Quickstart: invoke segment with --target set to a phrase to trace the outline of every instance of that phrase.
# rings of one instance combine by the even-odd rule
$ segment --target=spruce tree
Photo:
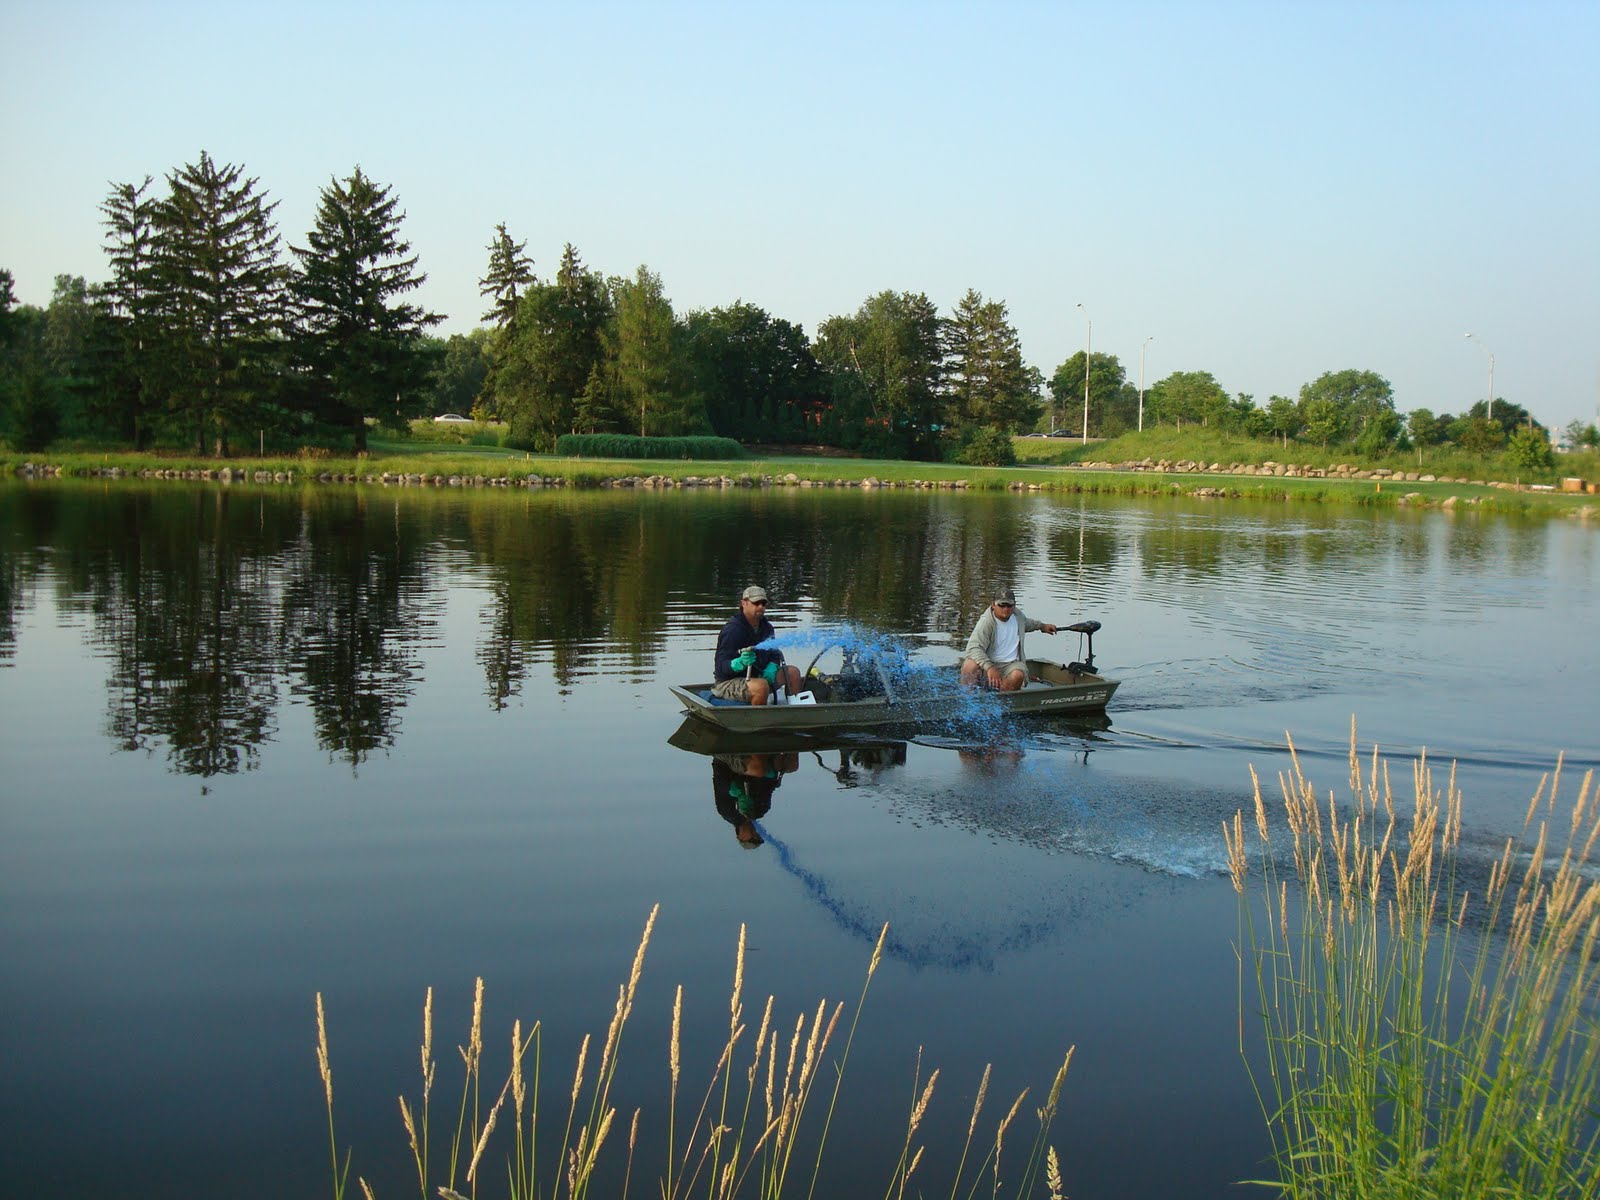
[[[1039,373],[1024,362],[1019,337],[1010,323],[1004,303],[986,300],[974,290],[968,289],[947,326],[946,375],[950,405],[949,421],[958,425],[986,425],[1012,432],[1030,425],[1038,418]]]
[[[237,164],[218,165],[203,151],[199,159],[168,176],[169,194],[153,210],[151,296],[165,414],[202,451],[208,438],[216,455],[225,456],[230,438],[261,428],[273,398],[283,313],[285,272],[278,256],[279,238],[271,217],[276,208]]]
[[[148,194],[152,179],[147,174],[140,184],[114,184],[100,208],[105,229],[104,244],[111,276],[98,292],[107,309],[114,332],[115,355],[106,372],[105,417],[115,426],[120,437],[141,449],[148,439],[150,411],[155,399],[155,382],[151,352],[155,346],[154,303],[154,247],[156,198]]]
[[[480,295],[492,298],[492,308],[481,317],[485,321],[492,321],[500,328],[504,328],[514,320],[523,290],[537,281],[533,268],[533,260],[524,253],[526,242],[513,242],[504,222],[497,224],[495,239],[486,247],[490,255],[488,270],[480,282]]]
[[[304,370],[303,404],[323,424],[353,435],[356,452],[365,452],[368,416],[392,428],[402,427],[407,417],[420,411],[430,366],[427,356],[419,352],[425,330],[444,318],[398,298],[418,288],[427,278],[416,271],[417,258],[398,232],[404,216],[390,187],[376,185],[358,167],[346,180],[333,180],[323,191],[306,247],[291,246],[301,267],[290,282],[296,307],[292,338],[295,362]]]

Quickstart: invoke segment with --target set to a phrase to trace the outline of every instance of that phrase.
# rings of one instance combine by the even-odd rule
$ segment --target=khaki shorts
[[[749,698],[748,679],[743,676],[738,676],[716,683],[712,689],[712,695],[719,699],[747,702]]]
[[[1003,678],[1015,673],[1027,674],[1027,663],[1022,660],[1014,660],[1007,662],[993,664],[999,670]],[[989,668],[979,666],[979,674],[986,676]]]

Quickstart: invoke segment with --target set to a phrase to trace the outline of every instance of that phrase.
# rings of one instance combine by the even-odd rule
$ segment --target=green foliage
[[[10,273],[0,276],[0,409],[11,445],[24,453],[43,449],[55,439],[60,427],[63,391],[59,377],[50,369],[47,345],[48,314],[32,305],[15,306]]]
[[[832,385],[835,405],[842,409],[842,419],[858,425],[862,450],[888,457],[937,458],[944,376],[942,322],[927,295],[886,291],[869,298],[853,316],[830,317],[820,328],[816,354]]]
[[[258,429],[276,406],[275,386],[280,375],[286,273],[278,257],[279,238],[272,219],[276,207],[238,165],[216,163],[203,151],[198,161],[168,175],[169,194],[154,206],[150,286],[153,325],[155,386],[164,400],[164,422],[189,437],[197,449],[209,440],[215,453],[225,455],[230,439]]]
[[[1270,434],[1279,438],[1286,446],[1289,439],[1298,435],[1302,427],[1302,418],[1298,408],[1294,401],[1281,395],[1275,395],[1270,398],[1266,412],[1268,430]]]
[[[711,436],[646,437],[610,433],[604,434],[565,434],[556,440],[556,454],[571,457],[642,459],[719,460],[739,459],[745,455],[742,446],[730,439]]]
[[[1372,371],[1347,369],[1336,372],[1327,372],[1301,388],[1299,401],[1308,429],[1315,423],[1326,436],[1315,437],[1323,443],[1340,438],[1359,438],[1374,420],[1382,420],[1394,414],[1393,390],[1388,381]],[[1386,441],[1394,441],[1392,432]]]
[[[1209,371],[1173,372],[1151,386],[1146,398],[1146,424],[1170,424],[1182,429],[1186,423],[1222,429],[1228,427],[1229,403],[1227,394]]]
[[[389,187],[376,185],[357,167],[347,179],[331,181],[323,190],[306,247],[291,247],[301,267],[290,283],[297,309],[292,338],[294,357],[304,371],[302,402],[320,424],[352,435],[357,453],[365,449],[368,418],[395,429],[420,411],[430,366],[429,356],[420,352],[424,330],[444,318],[399,299],[425,282],[409,244],[398,236],[402,214]]]
[[[1555,464],[1554,452],[1545,433],[1538,429],[1525,427],[1515,430],[1510,436],[1507,447],[1507,459],[1518,469],[1533,471],[1551,470]]]
[[[1107,425],[1108,406],[1114,403],[1122,408],[1126,407],[1124,369],[1116,356],[1096,353],[1092,357],[1089,382],[1089,437],[1103,433]],[[1084,393],[1085,354],[1080,351],[1058,366],[1049,382],[1049,392],[1058,427],[1082,433]],[[1127,415],[1124,411],[1116,420],[1122,429],[1128,427]],[[1135,422],[1137,409],[1137,389],[1133,391]],[[1150,413],[1147,395],[1147,422]]]
[[[489,344],[493,335],[481,327],[466,335],[455,334],[444,340],[429,336],[419,339],[418,348],[425,353],[430,366],[423,392],[423,412],[430,416],[454,413],[461,415],[476,415],[481,402],[489,370]]]
[[[705,431],[708,427],[702,400],[690,390],[684,340],[659,276],[641,265],[631,279],[615,279],[610,282],[614,318],[603,339],[611,378],[608,400],[626,427],[636,429],[641,437],[651,435],[681,436]]]
[[[1410,440],[1416,447],[1426,447],[1436,445],[1444,441],[1447,435],[1448,420],[1437,417],[1427,408],[1419,408],[1410,412],[1407,419],[1406,430]]]
[[[1398,414],[1391,410],[1377,410],[1370,415],[1355,440],[1355,449],[1362,455],[1369,458],[1379,457],[1393,448],[1404,434],[1404,427]]]
[[[479,282],[480,294],[491,300],[492,307],[481,317],[485,321],[493,321],[497,328],[504,328],[512,322],[519,308],[522,289],[537,281],[533,268],[533,260],[524,253],[527,242],[514,242],[504,222],[497,224],[494,238],[486,248],[490,256],[486,274]]]
[[[1484,457],[1496,452],[1505,443],[1506,435],[1500,425],[1482,416],[1474,416],[1461,419],[1450,428],[1451,439],[1469,454]]]
[[[1543,426],[1532,418],[1526,408],[1503,397],[1495,397],[1491,415],[1488,404],[1484,401],[1475,402],[1467,412],[1464,419],[1480,418],[1490,421],[1508,437],[1518,428],[1531,427],[1543,430]]]
[[[690,313],[683,330],[689,389],[703,398],[707,418],[713,433],[746,441],[774,440],[768,425],[775,412],[796,412],[801,428],[812,430],[817,439],[838,442],[821,432],[830,397],[822,371],[800,326],[775,318],[757,306],[738,301],[735,305]]]
[[[965,427],[950,443],[947,461],[984,466],[1011,466],[1017,462],[1016,448],[1011,433],[993,425]]]
[[[604,335],[613,315],[610,293],[602,276],[585,268],[574,246],[566,245],[555,282],[531,285],[523,295],[515,319],[503,332],[491,377],[499,415],[510,423],[509,444],[537,449],[550,449],[558,436],[575,430],[577,405],[597,366],[605,360]]]
[[[1014,432],[1032,426],[1041,412],[1038,396],[1042,380],[1038,371],[1024,362],[1019,338],[1008,317],[1004,303],[985,300],[974,290],[968,289],[948,324],[945,367],[948,401],[945,422],[957,425],[980,425]]]
[[[139,184],[115,184],[100,208],[103,215],[104,246],[112,276],[101,290],[111,324],[117,352],[107,371],[106,386],[98,413],[121,439],[141,449],[148,441],[159,407],[157,357],[159,338],[155,300],[155,242],[156,198],[147,194],[153,179],[147,174]]]

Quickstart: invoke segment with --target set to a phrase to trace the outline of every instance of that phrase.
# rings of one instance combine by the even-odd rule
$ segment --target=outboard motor
[[[1101,629],[1101,622],[1094,620],[1087,620],[1064,627],[1066,631],[1082,633],[1086,640],[1086,655],[1084,660],[1067,664],[1066,668],[1070,675],[1096,674],[1092,643],[1093,633]]]

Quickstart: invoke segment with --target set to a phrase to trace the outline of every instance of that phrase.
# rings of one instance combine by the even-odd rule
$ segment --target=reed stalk
[[[1424,755],[1413,764],[1410,812],[1402,817],[1388,769],[1375,750],[1364,769],[1351,724],[1349,800],[1320,799],[1290,742],[1290,768],[1279,776],[1288,844],[1278,845],[1254,770],[1255,841],[1249,846],[1242,812],[1223,828],[1232,880],[1239,897],[1239,1046],[1271,1134],[1276,1176],[1258,1181],[1296,1200],[1348,1197],[1567,1196],[1600,1194],[1600,1127],[1593,1098],[1600,1093],[1600,884],[1591,858],[1599,830],[1594,773],[1586,774],[1568,813],[1557,814],[1561,767],[1539,782],[1520,835],[1508,839],[1479,894],[1472,894],[1461,867],[1462,797],[1453,772],[1440,788]],[[1259,1049],[1247,1046],[1243,1023],[1257,1015],[1265,1037]]]
[[[848,1035],[835,1062],[828,1059],[844,1006],[824,1000],[796,1016],[787,1044],[775,1020],[775,999],[768,996],[745,1068],[743,1101],[735,1101],[734,1056],[747,1031],[742,998],[745,930],[740,931],[726,1038],[704,1088],[695,1118],[685,1131],[678,1119],[685,990],[677,988],[673,1003],[666,1126],[667,1164],[657,1183],[662,1200],[686,1197],[703,1185],[708,1200],[730,1200],[744,1194],[774,1200],[786,1194],[805,1112],[825,1064],[835,1075],[827,1116],[818,1132],[807,1196],[816,1192],[829,1126],[839,1097],[851,1045],[888,935],[885,925],[874,948]],[[509,1200],[576,1200],[591,1191],[617,1115],[610,1099],[629,1018],[657,910],[651,910],[627,983],[621,986],[596,1072],[588,1074],[590,1036],[580,1042],[559,1149],[549,1174],[541,1181],[535,1140],[540,1120],[541,1024],[512,1023],[508,1072],[486,1114],[481,1108],[483,981],[475,986],[471,1034],[460,1051],[463,1067],[462,1096],[446,1181],[431,1179],[427,1127],[435,1064],[432,1058],[432,988],[425,999],[421,1095],[415,1105],[400,1097],[401,1116],[423,1197],[468,1200],[496,1173],[489,1169],[497,1136],[504,1143],[502,1115],[509,1111],[514,1128],[503,1166]],[[889,1174],[885,1196],[904,1197],[926,1148],[913,1145],[931,1106],[938,1070],[922,1081],[920,1053],[904,1141]],[[1062,1196],[1059,1164],[1052,1149],[1042,1147],[1071,1056],[1069,1051],[1042,1110],[1035,1152],[1012,1195],[1027,1196],[1034,1182],[1033,1160],[1049,1164],[1050,1195]],[[317,999],[319,1064],[327,1104],[336,1200],[342,1199],[350,1164],[349,1151],[340,1165],[333,1133],[332,1081],[321,995]],[[1001,1193],[1000,1151],[1006,1133],[1027,1094],[1025,1089],[1000,1124],[971,1188],[990,1170],[993,1196]],[[644,1108],[635,1109],[629,1125],[620,1196],[629,1195]],[[986,1068],[967,1134],[970,1145],[987,1090],[990,1071]],[[949,1191],[954,1198],[962,1173],[960,1167]],[[458,1175],[469,1193],[457,1191]]]

